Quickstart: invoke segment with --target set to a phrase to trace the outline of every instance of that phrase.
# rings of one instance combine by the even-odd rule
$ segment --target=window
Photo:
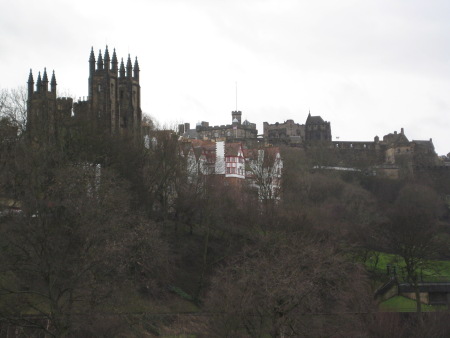
[[[102,91],[102,87],[101,84],[98,84],[98,92],[101,92]]]

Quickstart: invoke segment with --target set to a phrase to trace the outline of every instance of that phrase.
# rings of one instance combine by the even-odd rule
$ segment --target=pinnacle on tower
[[[90,74],[93,74],[95,71],[95,57],[93,47],[91,47],[91,50],[89,60],[89,64]]]
[[[32,71],[30,68],[30,71],[28,79],[28,99],[30,99],[33,93],[34,80],[33,78]]]
[[[120,77],[125,77],[125,69],[124,65],[123,58],[121,58],[120,71]]]
[[[46,68],[44,68],[44,74],[43,72],[42,82],[48,82],[47,71],[46,73]]]
[[[95,57],[93,47],[91,47],[91,50],[89,60],[91,62],[95,62]]]
[[[97,68],[98,70],[102,70],[103,68],[103,62],[101,50],[99,50],[99,53],[97,61]]]
[[[118,64],[115,48],[114,48],[111,62],[112,66],[112,71],[116,73],[117,73],[118,68]]]
[[[42,83],[41,78],[40,72],[39,71],[37,80],[36,85],[36,91],[39,92],[40,92]]]
[[[139,77],[139,71],[140,71],[137,57],[135,58],[134,69],[134,76],[137,80]]]
[[[42,81],[42,87],[44,91],[48,91],[48,81],[49,83],[47,75],[46,68],[44,68],[44,71]]]
[[[29,77],[28,79],[28,83],[34,83],[33,75],[32,73],[32,69],[30,69]]]
[[[56,92],[56,84],[57,86],[55,74],[54,69],[53,71],[51,81],[51,90],[52,92]]]
[[[132,75],[132,65],[131,61],[130,54],[128,54],[127,67],[126,65],[127,73],[127,77],[131,77]]]
[[[108,50],[108,46],[106,45],[105,53],[104,55],[105,69],[109,70],[110,60],[109,52]]]

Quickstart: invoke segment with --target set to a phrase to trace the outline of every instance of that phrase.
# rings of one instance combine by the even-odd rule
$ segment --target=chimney
[[[183,135],[185,131],[184,130],[184,124],[179,124],[178,129],[178,131],[179,135]]]

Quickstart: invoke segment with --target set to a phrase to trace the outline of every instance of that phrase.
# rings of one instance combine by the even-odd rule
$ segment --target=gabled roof
[[[243,149],[243,154],[246,159],[250,159],[254,160],[258,158],[258,149]]]
[[[392,133],[385,135],[383,138],[383,142],[387,143],[388,145],[395,146],[409,145],[409,141],[406,136],[402,133]]]
[[[431,139],[429,140],[412,140],[412,143],[414,143],[416,147],[422,150],[427,150],[435,152],[434,151],[434,145]]]
[[[180,150],[180,154],[184,156],[187,156],[191,150],[192,149],[192,145],[190,143],[186,142],[179,144]]]
[[[244,157],[247,159],[254,160],[258,160],[259,155],[259,151],[263,151],[264,156],[263,161],[263,167],[268,167],[273,165],[278,154],[280,154],[280,148],[278,147],[263,147],[265,148],[248,149],[244,149]]]
[[[306,124],[321,124],[325,123],[321,116],[312,116],[309,114],[306,121]]]
[[[225,156],[239,156],[239,151],[242,151],[242,144],[240,143],[226,143],[225,146]]]

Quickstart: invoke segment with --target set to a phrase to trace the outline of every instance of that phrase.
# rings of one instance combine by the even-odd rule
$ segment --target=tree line
[[[24,333],[36,330],[55,337],[74,337],[158,334],[165,328],[181,325],[176,319],[155,320],[150,314],[164,311],[178,313],[187,309],[209,314],[198,318],[198,334],[233,337],[290,336],[420,336],[432,328],[437,336],[448,336],[450,328],[440,315],[421,315],[421,303],[417,302],[418,317],[405,318],[394,314],[380,314],[372,297],[377,279],[364,263],[379,252],[395,253],[404,261],[406,277],[418,292],[419,274],[430,259],[448,259],[448,210],[443,202],[444,193],[450,187],[440,187],[439,192],[426,181],[408,180],[390,180],[356,174],[311,172],[315,159],[326,154],[321,150],[282,148],[284,163],[281,198],[262,202],[251,187],[234,185],[214,175],[199,175],[189,179],[186,160],[181,155],[177,137],[170,131],[151,130],[151,146],[133,138],[99,133],[82,122],[72,123],[59,142],[41,142],[27,138],[23,96],[16,96],[22,105],[14,103],[16,91],[2,90],[0,98],[0,196],[2,203],[0,223],[0,324],[23,328]],[[147,312],[141,321],[129,313]]]

